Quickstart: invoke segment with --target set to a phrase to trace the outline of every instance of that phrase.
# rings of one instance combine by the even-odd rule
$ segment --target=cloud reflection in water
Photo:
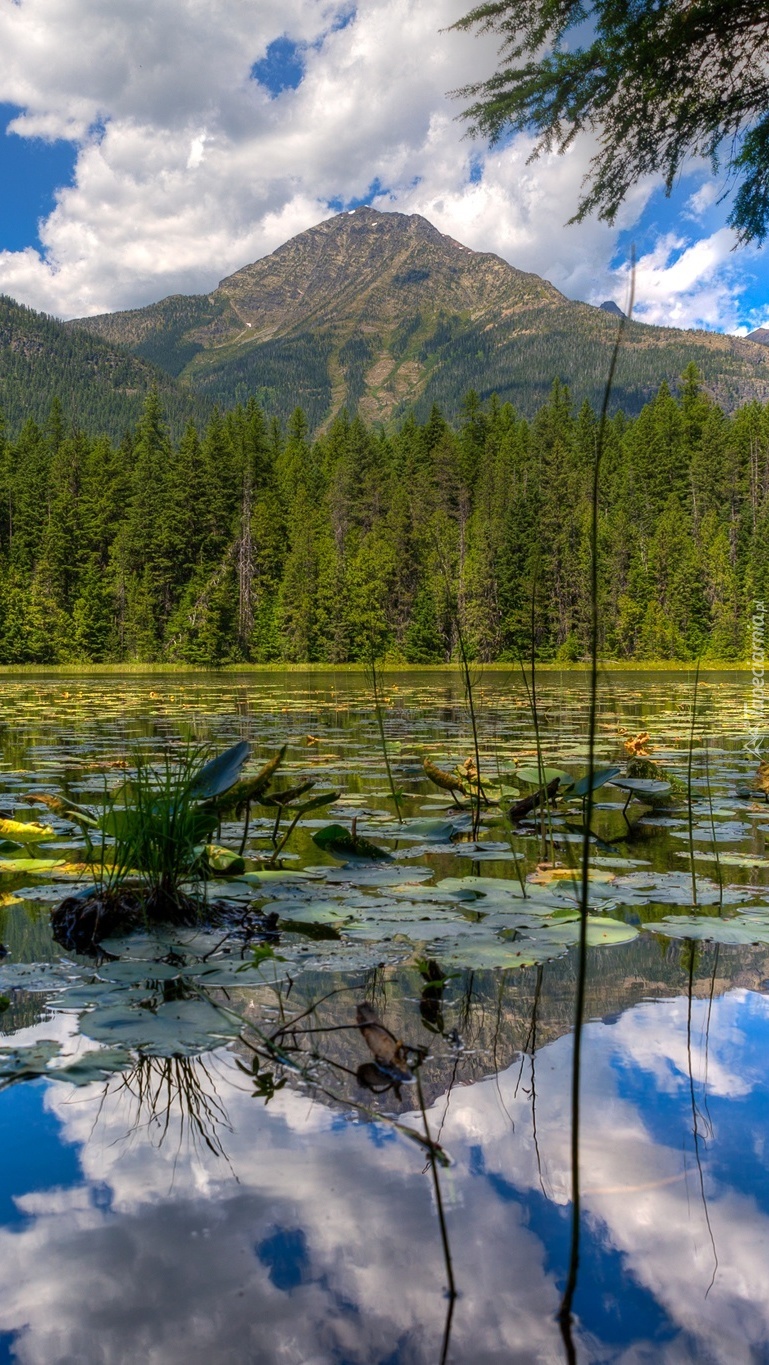
[[[285,1088],[265,1107],[247,1094],[227,1052],[206,1063],[233,1130],[220,1132],[227,1162],[201,1142],[181,1141],[173,1121],[162,1145],[150,1127],[135,1127],[135,1099],[117,1082],[76,1092],[63,1084],[47,1088],[46,1105],[81,1158],[82,1181],[21,1197],[22,1222],[0,1231],[0,1259],[5,1289],[0,1305],[0,1332],[15,1333],[14,1356],[24,1365],[71,1361],[165,1365],[259,1361],[267,1365],[426,1365],[437,1360],[445,1315],[445,1276],[430,1180],[421,1151],[340,1114]],[[763,1066],[769,1043],[769,999],[737,989],[712,1002],[705,1091],[706,999],[692,1001],[692,1067],[707,1206],[720,1264],[711,1288],[714,1266],[695,1160],[688,1064],[686,999],[640,1003],[613,1022],[591,1022],[585,1031],[583,1272],[576,1299],[579,1360],[600,1362],[740,1365],[769,1358],[769,1180],[764,1145],[768,1105]],[[455,1161],[442,1180],[459,1297],[449,1358],[453,1362],[560,1362],[564,1357],[555,1319],[564,1267],[567,1227],[570,1039],[564,1036],[536,1053],[536,1146],[532,1131],[531,1060],[436,1101],[428,1117]]]

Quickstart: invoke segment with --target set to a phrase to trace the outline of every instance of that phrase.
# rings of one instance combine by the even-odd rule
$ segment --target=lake
[[[571,1215],[571,1094],[583,806],[568,790],[547,818],[536,810],[512,826],[501,813],[532,789],[519,775],[538,763],[532,712],[519,671],[479,671],[475,684],[482,780],[492,801],[474,832],[470,810],[426,778],[423,759],[449,771],[474,755],[470,715],[457,672],[387,673],[380,679],[386,738],[403,824],[391,796],[370,689],[362,674],[5,675],[0,692],[0,816],[48,826],[46,838],[0,846],[0,1124],[2,1128],[0,1361],[300,1365],[421,1365],[567,1361],[557,1315],[568,1268]],[[693,711],[694,677],[680,671],[602,674],[596,768],[624,770],[634,747],[657,765],[670,791],[653,799],[607,782],[594,792],[580,1139],[581,1223],[571,1358],[629,1365],[769,1362],[769,805],[756,780],[750,674],[701,674]],[[140,755],[150,764],[199,740],[218,750],[248,740],[253,773],[287,743],[276,783],[340,795],[300,819],[275,868],[265,870],[277,808],[252,807],[242,863],[208,884],[213,922],[109,937],[96,958],[64,950],[51,936],[50,909],[88,881],[81,829],[36,797],[54,795],[98,812]],[[536,677],[542,759],[578,782],[587,765],[588,677],[549,670]],[[390,856],[353,856],[311,837],[333,822]],[[216,840],[237,855],[244,823],[228,816]]]

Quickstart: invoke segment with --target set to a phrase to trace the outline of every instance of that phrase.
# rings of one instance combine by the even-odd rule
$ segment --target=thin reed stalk
[[[590,673],[588,735],[588,769],[590,780],[585,802],[585,820],[582,851],[580,914],[575,1010],[575,1029],[572,1065],[570,1150],[572,1197],[569,1260],[566,1282],[558,1314],[568,1365],[576,1365],[576,1351],[573,1336],[573,1304],[579,1271],[581,1202],[579,1152],[580,1134],[580,1099],[583,1029],[587,968],[587,925],[589,908],[590,832],[593,808],[592,775],[594,771],[597,721],[599,617],[598,574],[598,526],[600,471],[605,446],[608,409],[617,363],[628,318],[632,315],[634,296],[635,268],[633,263],[629,306],[620,322],[611,359],[598,427],[593,473],[591,508],[591,572]]]
[[[450,576],[437,537],[434,543],[445,585],[447,608],[456,634],[466,702],[470,718],[473,742],[475,769],[475,792],[471,789],[471,804],[473,812],[472,836],[476,841],[480,827],[481,803],[488,804],[483,788],[481,771],[480,748],[472,678],[465,640],[458,608],[452,593]]]
[[[699,682],[700,662],[699,657],[696,662],[693,692],[688,751],[687,776],[687,812],[688,842],[692,887],[692,902],[694,907],[698,906],[697,893],[695,853],[694,846],[692,799],[692,784],[693,756],[696,722],[698,687]]]
[[[372,645],[367,672],[367,676],[372,689],[375,713],[380,740],[380,744],[383,756],[392,799],[394,804],[399,825],[403,823],[400,807],[401,795],[396,789],[390,762],[383,717],[379,694],[375,652]]]
[[[457,1293],[453,1270],[453,1264],[444,1209],[436,1156],[436,1150],[430,1134],[419,1068],[415,1073],[418,1098],[424,1129],[426,1149],[432,1176],[445,1265],[446,1269],[448,1306],[441,1351],[439,1359],[440,1365],[445,1365],[448,1355],[453,1314]]]

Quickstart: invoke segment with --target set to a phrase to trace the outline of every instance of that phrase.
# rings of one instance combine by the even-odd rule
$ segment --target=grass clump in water
[[[194,923],[205,904],[205,883],[210,871],[210,838],[220,821],[219,799],[235,785],[251,748],[244,741],[211,759],[204,748],[191,748],[180,755],[166,753],[158,766],[138,755],[133,776],[108,797],[103,813],[96,818],[74,806],[64,811],[86,834],[95,886],[65,899],[52,913],[54,936],[68,949],[91,951],[101,938],[139,922]]]

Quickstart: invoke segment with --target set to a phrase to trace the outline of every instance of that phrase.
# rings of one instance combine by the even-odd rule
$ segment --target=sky
[[[563,156],[545,156],[530,164],[531,140],[523,133],[495,148],[468,138],[452,91],[495,70],[497,39],[446,31],[468,9],[468,0],[275,0],[0,0],[0,292],[57,317],[75,317],[145,305],[173,293],[208,293],[226,276],[334,213],[366,203],[385,211],[419,213],[460,242],[548,278],[569,298],[624,303],[631,250],[637,258],[635,316],[647,322],[742,333],[769,322],[769,248],[735,250],[727,197],[704,163],[692,163],[668,200],[654,178],[638,184],[613,228],[594,219],[568,227],[594,146],[585,135]]]
[[[34,1097],[47,1111],[36,1120],[33,1151],[58,1120],[65,1158],[49,1137],[45,1167],[10,1151],[10,1181],[20,1166],[24,1182],[0,1231],[0,1340],[23,1365],[94,1359],[94,1341],[105,1365],[143,1359],[168,1365],[243,1360],[254,1342],[260,1361],[425,1360],[441,1336],[446,1306],[444,1271],[424,1155],[410,1143],[286,1086],[266,1106],[256,1103],[228,1054],[218,1054],[197,1078],[231,1124],[218,1130],[228,1159],[189,1139],[192,1126],[170,1102],[166,1142],[161,1122],[138,1121],[136,1078],[80,1088],[15,1086],[3,1096],[3,1109],[31,1122]],[[733,990],[712,1000],[693,999],[649,1000],[586,1028],[582,1144],[583,1278],[594,1274],[602,1292],[577,1297],[577,1359],[607,1359],[671,1365],[738,1365],[766,1359],[769,1330],[765,1061],[769,1000],[755,991]],[[538,1048],[535,1133],[529,1058],[438,1099],[427,1111],[429,1126],[452,1156],[452,1170],[440,1175],[458,1290],[450,1359],[480,1362],[562,1361],[556,1317],[568,1225],[560,1214],[569,1207],[571,1039],[566,1035]],[[706,1076],[708,1101],[704,1209],[693,1152],[690,1083],[700,1099]],[[74,1014],[62,1012],[14,1036],[18,1047],[76,1030]],[[294,1240],[293,1256],[277,1260],[277,1232]],[[638,1336],[633,1349],[623,1339],[620,1320]],[[404,1124],[419,1129],[419,1114],[403,1115]]]

